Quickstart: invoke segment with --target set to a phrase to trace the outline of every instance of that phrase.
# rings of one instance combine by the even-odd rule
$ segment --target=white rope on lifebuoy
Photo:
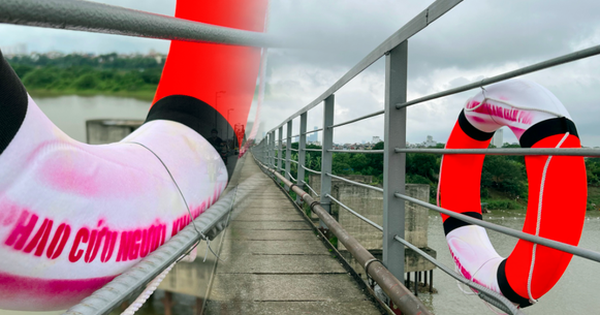
[[[536,221],[536,231],[535,235],[539,236],[541,224],[542,208],[542,204],[544,188],[546,177],[547,172],[552,156],[548,156],[543,171],[541,181],[539,197],[538,205],[538,209]],[[537,243],[534,243],[533,246],[531,263],[528,277],[527,286],[528,297],[531,304],[537,303],[537,300],[533,298],[531,290],[532,277],[534,269],[536,255]],[[560,147],[571,133],[567,132],[560,141],[555,148],[560,148]]]

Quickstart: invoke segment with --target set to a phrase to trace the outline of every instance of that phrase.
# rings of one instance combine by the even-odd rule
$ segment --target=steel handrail
[[[462,221],[496,231],[497,232],[524,240],[565,252],[587,259],[598,262],[600,262],[600,253],[546,238],[541,237],[492,223],[477,219],[436,206],[409,196],[398,193],[395,193],[394,196],[446,215],[459,219]]]
[[[277,172],[255,159],[256,163],[273,174],[287,186],[300,196],[303,202],[310,206],[312,211],[324,222],[329,229],[347,249],[356,260],[360,264],[365,267],[365,271],[378,284],[400,310],[403,314],[412,315],[433,315],[422,303],[419,299],[415,296],[378,260],[355,239],[347,233],[339,223],[316,201],[311,196]]]
[[[396,104],[396,109],[410,106],[431,100],[455,94],[494,83],[506,80],[515,77],[541,70],[555,66],[600,54],[600,44],[592,47],[567,54],[518,69],[511,71],[489,78],[444,91],[436,93],[403,103]]]
[[[502,148],[480,149],[444,149],[422,148],[395,148],[394,152],[399,153],[412,153],[443,154],[474,154],[497,155],[522,155],[526,156],[541,155],[566,156],[600,157],[600,149],[580,148]]]
[[[316,129],[305,132],[304,135],[305,135],[321,131],[323,131],[323,128],[318,128],[320,129]]]
[[[362,60],[346,73],[326,91],[310,103],[292,115],[285,119],[283,123],[277,126],[274,130],[282,126],[287,122],[297,117],[320,104],[328,97],[337,91],[359,74],[391,50],[422,30],[446,13],[463,0],[437,0],[426,8],[398,30],[367,55]]]
[[[361,183],[344,178],[330,173],[327,173],[325,174],[333,178],[349,183],[353,185],[362,187],[380,192],[384,192],[383,188],[378,188],[380,187],[373,186],[366,184]]]
[[[329,151],[327,152],[344,153],[355,153],[374,154],[381,154],[385,152],[384,150],[343,150],[331,149],[326,151]]]
[[[359,117],[348,121],[332,125],[327,127],[328,128],[335,128],[339,127],[356,122],[364,120],[370,118],[380,115],[384,114],[385,111],[383,110],[376,112]]]
[[[266,34],[212,25],[115,6],[87,1],[73,0],[2,0],[0,4],[0,23],[82,31],[159,39],[198,42],[206,42],[235,45],[262,47],[283,47],[283,41]]]
[[[250,178],[223,196],[203,214],[194,220],[165,243],[133,266],[76,305],[68,309],[64,314],[70,315],[107,314],[138,293],[139,288],[144,287],[169,266],[175,262],[199,241],[207,238],[212,239],[224,228],[227,221],[227,217],[237,204],[242,201],[249,192],[242,187],[255,187],[254,178]]]
[[[394,239],[412,250],[416,252],[429,261],[445,273],[449,275],[464,284],[476,290],[479,297],[484,300],[490,303],[496,307],[506,312],[514,315],[523,314],[515,305],[503,296],[496,292],[491,290],[464,277],[446,266],[422,250],[405,240],[396,235]]]
[[[301,182],[305,185],[306,185],[307,188],[314,193],[316,197],[320,197],[318,193],[309,185],[304,181]]]
[[[369,224],[379,230],[383,232],[383,227],[379,225],[365,217],[358,213],[341,202],[329,194],[325,195],[337,204],[351,213],[363,221]]]
[[[316,174],[321,175],[322,173],[318,171],[311,169],[308,168],[304,166],[301,166],[303,169]]]

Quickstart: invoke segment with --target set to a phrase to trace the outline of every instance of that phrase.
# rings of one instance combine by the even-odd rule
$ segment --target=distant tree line
[[[489,209],[508,209],[525,208],[528,196],[528,185],[524,156],[511,156],[487,155],[484,160],[481,177],[481,198]],[[334,153],[332,171],[336,175],[373,175],[373,185],[380,185],[383,181],[383,154],[343,153]],[[432,154],[408,153],[406,157],[406,183],[425,184],[430,185],[430,201],[434,202],[436,197],[440,166],[441,156]],[[600,158],[589,158],[585,161],[587,172],[588,185],[594,187],[600,187]],[[321,167],[321,152],[306,151],[306,167],[319,171]],[[384,143],[380,142],[374,146],[373,150],[383,150]],[[296,177],[297,168],[296,164],[292,164],[291,174]],[[520,147],[517,145],[504,144],[503,148]],[[320,146],[307,145],[307,148],[320,149]],[[292,143],[292,148],[297,149],[299,143]],[[437,148],[443,148],[445,144],[438,144]],[[297,153],[294,153],[292,158],[297,160]],[[304,180],[308,181],[308,173]],[[588,208],[592,206],[588,200]]]
[[[80,91],[92,91],[104,93],[109,93],[123,91],[143,91],[154,92],[158,84],[164,64],[164,60],[157,61],[154,57],[138,55],[138,56],[121,57],[114,53],[102,55],[92,56],[77,54],[72,54],[51,58],[45,55],[23,56],[15,56],[7,59],[28,90],[36,90],[73,93]]]

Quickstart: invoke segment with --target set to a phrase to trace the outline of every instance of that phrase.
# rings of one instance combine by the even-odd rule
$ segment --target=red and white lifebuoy
[[[506,125],[516,135],[522,147],[539,148],[581,148],[576,128],[563,104],[549,91],[535,82],[520,79],[507,81],[487,87],[467,102],[456,123],[446,145],[447,149],[464,148],[487,148],[495,131]],[[573,255],[520,239],[511,254],[506,258],[501,257],[492,246],[485,229],[442,214],[447,242],[456,266],[464,276],[501,294],[522,307],[530,305],[552,288],[563,274]],[[583,158],[570,156],[525,156],[529,186],[528,205],[523,232],[577,246],[580,239],[584,222],[587,193],[586,171]],[[444,155],[440,172],[439,194],[441,207],[482,220],[480,202],[480,182],[484,155]]]

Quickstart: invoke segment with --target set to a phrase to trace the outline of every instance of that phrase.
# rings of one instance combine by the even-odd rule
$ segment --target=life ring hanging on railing
[[[488,147],[495,131],[504,126],[510,128],[518,139],[522,147],[541,148],[581,148],[576,128],[564,106],[552,93],[535,82],[520,79],[502,82],[485,88],[467,102],[454,127],[446,145],[446,149],[465,148],[479,149]],[[484,228],[442,214],[447,242],[456,266],[465,277],[500,293],[522,307],[529,306],[551,289],[561,277],[572,258],[570,254],[526,241],[520,239],[508,258],[501,257],[493,247]],[[586,208],[587,186],[585,165],[582,157],[566,156],[525,156],[529,186],[528,205],[523,232],[577,246],[582,232]],[[480,184],[484,155],[457,155],[444,155],[441,163],[439,193],[441,207],[482,220],[480,201]]]

